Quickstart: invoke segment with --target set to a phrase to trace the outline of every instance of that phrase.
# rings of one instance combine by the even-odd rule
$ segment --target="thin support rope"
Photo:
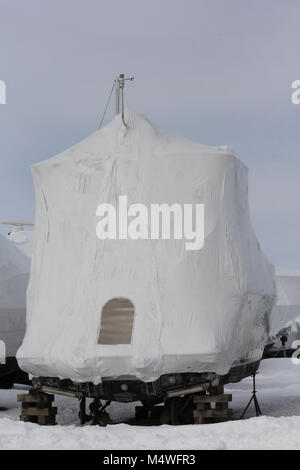
[[[108,99],[106,105],[104,112],[102,116],[101,121],[99,126],[99,130],[101,127],[106,114],[109,104],[111,98],[115,85],[115,83],[113,83]]]

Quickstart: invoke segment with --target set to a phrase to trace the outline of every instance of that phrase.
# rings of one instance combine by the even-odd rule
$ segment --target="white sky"
[[[77,142],[97,128],[112,81],[117,74],[122,72],[136,77],[135,82],[128,85],[126,93],[129,107],[144,114],[160,127],[205,144],[230,144],[249,168],[249,187],[252,221],[260,243],[271,261],[283,267],[300,268],[299,234],[300,230],[300,131],[300,107],[291,103],[291,82],[300,78],[299,48],[300,44],[300,2],[295,0],[148,0],[0,0],[0,79],[7,83],[7,105],[0,105],[0,219],[34,220],[34,197],[29,166],[33,163],[48,158]],[[107,117],[112,117],[113,107]]]

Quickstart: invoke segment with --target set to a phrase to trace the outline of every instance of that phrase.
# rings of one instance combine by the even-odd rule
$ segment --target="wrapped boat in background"
[[[0,235],[0,339],[1,347],[0,370],[0,387],[9,387],[15,382],[27,382],[29,376],[19,369],[16,359],[16,352],[22,342],[25,331],[26,307],[26,291],[29,278],[30,264],[30,259],[21,252],[7,240],[4,236]]]
[[[276,282],[277,300],[272,312],[271,326],[269,338],[264,354],[266,358],[270,357],[291,356],[300,344],[300,271],[294,270],[290,270],[276,269]]]

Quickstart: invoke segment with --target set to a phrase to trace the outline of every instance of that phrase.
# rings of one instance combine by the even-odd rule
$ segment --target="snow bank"
[[[125,117],[128,127],[124,127],[119,115],[109,125],[58,156],[32,167],[36,198],[35,241],[28,297],[27,329],[23,344],[18,352],[18,360],[21,367],[35,376],[53,376],[97,383],[105,376],[134,375],[146,381],[154,380],[164,373],[179,372],[214,372],[225,375],[232,366],[260,359],[269,333],[269,318],[275,294],[273,268],[264,257],[252,229],[248,210],[247,169],[227,147],[210,147],[172,136],[156,128],[142,116],[127,110]],[[127,196],[129,204],[141,203],[149,207],[152,203],[205,204],[205,240],[203,250],[186,251],[185,240],[99,240],[96,236],[96,210],[101,202],[116,205],[121,195]],[[103,308],[113,298],[128,299],[135,308],[131,344],[98,344]],[[121,324],[113,321],[105,327],[113,333]]]
[[[184,426],[134,427],[123,424],[115,425],[107,428],[91,427],[82,428],[73,426],[40,427],[36,424],[16,422],[8,419],[0,419],[0,449],[42,450],[47,449],[54,450],[96,450],[123,449],[134,450],[152,449],[181,450],[185,449],[206,450],[237,450],[250,449],[254,450],[281,449],[300,449],[299,435],[300,429],[300,416],[283,418],[262,417],[226,423]]]

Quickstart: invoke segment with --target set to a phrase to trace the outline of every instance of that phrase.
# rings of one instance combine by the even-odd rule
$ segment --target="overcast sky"
[[[97,129],[113,79],[120,72],[136,78],[127,87],[126,94],[129,107],[144,114],[160,127],[204,144],[231,145],[240,159],[249,167],[249,190],[252,221],[259,241],[270,260],[281,267],[300,269],[300,130],[300,107],[291,103],[291,82],[300,78],[300,0],[23,0],[0,0],[0,78],[7,84],[7,104],[0,107],[0,219],[34,220],[34,197],[30,169],[31,164],[48,158],[76,143]],[[113,116],[113,105],[108,114],[108,120]]]

